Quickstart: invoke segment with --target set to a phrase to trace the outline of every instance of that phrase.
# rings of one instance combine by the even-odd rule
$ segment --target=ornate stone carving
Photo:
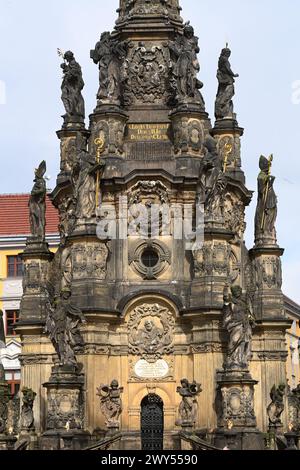
[[[267,408],[267,412],[269,419],[269,427],[278,427],[282,426],[281,416],[284,410],[284,399],[286,391],[286,387],[284,384],[280,384],[277,388],[276,385],[273,386],[270,394],[271,402]]]
[[[232,72],[231,67],[229,60],[231,53],[230,49],[226,47],[222,50],[221,55],[219,59],[217,77],[219,84],[216,100],[215,107],[215,115],[216,119],[230,118],[234,118],[233,109],[233,103],[232,99],[235,93],[234,85],[235,79],[239,77],[239,75]]]
[[[246,426],[250,424],[255,425],[256,423],[255,415],[254,410],[254,388],[247,384],[243,384],[245,385],[234,387],[223,387],[221,393],[222,391],[222,424],[225,425],[231,422],[235,426]]]
[[[76,162],[77,150],[77,145],[76,140],[77,140],[75,136],[70,136],[66,137],[62,137],[60,146],[61,148],[61,165],[60,167],[61,171],[67,172],[71,172],[73,167]]]
[[[299,433],[300,429],[300,385],[298,385],[295,389],[290,392],[288,397],[289,413],[289,425],[292,426],[292,431],[295,432]]]
[[[197,397],[202,391],[201,385],[195,382],[190,383],[187,379],[181,379],[181,386],[177,388],[177,393],[181,396],[182,400],[179,406],[179,412],[180,420],[175,424],[185,427],[194,427],[197,419],[198,409],[198,402]]]
[[[73,277],[74,281],[82,279],[86,279],[87,277],[99,280],[103,280],[106,279],[107,271],[107,264],[109,253],[107,245],[103,243],[97,242],[99,243],[82,243],[74,245],[72,249],[72,255]]]
[[[224,289],[223,326],[228,331],[229,337],[227,355],[225,366],[225,369],[233,370],[235,369],[239,370],[248,369],[250,358],[251,360],[252,328],[255,324],[252,307],[248,296],[242,294],[242,288],[238,286],[231,287],[231,295],[229,292],[228,287]]]
[[[203,112],[205,109],[205,104],[202,96],[199,90],[203,87],[203,83],[198,80],[197,75],[200,70],[200,65],[198,61],[197,55],[200,51],[198,43],[198,39],[194,34],[194,29],[189,23],[185,23],[183,35],[177,34],[175,41],[169,44],[172,65],[171,72],[171,83],[173,90],[173,102],[179,105],[196,104]]]
[[[274,190],[274,185],[275,177],[271,175],[271,166],[273,157],[271,156],[269,160],[262,156],[261,155],[259,164],[261,172],[260,171],[258,178],[258,198],[255,219],[255,233],[256,245],[261,245],[265,243],[276,245],[276,233],[275,226],[277,215],[277,197]]]
[[[100,408],[106,420],[106,424],[108,428],[119,428],[120,424],[119,419],[123,409],[121,395],[123,392],[123,387],[119,387],[119,384],[117,380],[113,380],[110,386],[101,384],[97,390],[97,394],[100,398]]]
[[[245,214],[245,207],[242,201],[236,196],[232,193],[227,192],[225,196],[224,205],[224,219],[226,228],[234,234],[234,239],[232,243],[240,244],[246,229]]]
[[[256,285],[258,289],[264,288],[273,289],[281,289],[282,283],[282,267],[280,258],[276,256],[273,257],[269,256],[268,257],[256,258],[253,262]]]
[[[0,370],[0,434],[6,434],[7,430],[8,410],[8,405],[10,398],[9,389],[8,385],[5,381],[4,376],[3,378]]]
[[[135,308],[128,321],[129,347],[130,354],[137,355],[150,362],[154,362],[159,359],[164,355],[173,353],[173,340],[175,321],[173,315],[168,308],[158,304],[144,304]]]
[[[91,126],[92,138],[90,142],[90,150],[93,155],[96,155],[97,151],[95,143],[96,140],[99,139],[103,142],[102,151],[102,155],[114,155],[123,156],[124,152],[124,143],[125,127],[127,119],[126,115],[110,115],[106,117],[106,120],[94,121]]]
[[[82,323],[86,323],[85,318],[81,311],[71,303],[71,289],[66,288],[61,291],[60,298],[57,302],[54,309],[49,302],[48,307],[48,316],[46,322],[45,331],[48,335],[54,347],[59,359],[60,365],[77,366],[77,362],[75,354],[75,347],[82,346],[83,344],[83,340],[80,333],[79,326]]]
[[[76,217],[75,213],[76,209],[76,200],[73,196],[68,198],[68,196],[59,204],[59,215],[60,219],[59,222],[59,229],[61,240],[63,246],[67,237],[71,235],[75,227],[76,221]]]
[[[32,189],[29,201],[29,208],[30,224],[31,234],[33,238],[40,242],[44,242],[45,238],[45,228],[46,222],[45,218],[46,206],[46,182],[44,178],[46,171],[46,163],[44,160],[40,165],[35,171],[35,176],[33,189]]]
[[[71,124],[78,123],[83,124],[85,116],[85,105],[82,93],[84,86],[81,67],[76,61],[73,52],[69,51],[64,54],[64,62],[61,66],[64,76],[61,89],[62,89],[62,99],[66,112],[64,116],[64,126]]]
[[[225,352],[224,348],[222,344],[223,343],[204,343],[202,344],[196,344],[192,345],[192,351],[197,354],[208,353],[220,353]]]
[[[36,397],[36,393],[31,389],[27,388],[23,388],[22,390],[23,398],[23,402],[21,412],[21,430],[25,432],[34,432],[35,430],[34,418],[33,409],[34,402]]]
[[[91,58],[93,59],[94,63],[99,65],[99,77],[100,87],[97,95],[98,101],[98,105],[105,104],[111,104],[119,106],[121,103],[123,93],[122,84],[122,67],[128,51],[128,41],[124,41],[122,42],[113,38],[110,32],[104,32],[101,36],[100,41],[96,44],[95,49],[91,51]]]
[[[127,106],[140,103],[150,103],[154,104],[162,101],[167,102],[169,97],[168,88],[168,75],[169,53],[167,45],[158,45],[154,44],[146,46],[142,41],[137,47],[131,46],[128,56],[124,64],[123,76],[124,84],[124,102]]]
[[[159,181],[140,181],[131,188],[129,194],[129,205],[141,203],[148,203],[150,198],[152,202],[164,204],[169,203],[169,192],[167,188],[164,184]]]
[[[220,243],[209,242],[205,242],[204,246],[199,250],[193,251],[194,264],[195,276],[197,278],[204,276],[213,276],[211,275],[226,277],[228,278],[231,273],[234,277],[234,271],[231,272],[230,267],[230,259],[232,252],[230,246],[226,243],[218,242]],[[236,269],[236,265],[232,264],[232,270]]]
[[[124,0],[121,2],[120,15],[120,19],[118,22],[126,19],[129,20],[134,16],[145,15],[163,15],[170,18],[174,19],[178,19],[179,6],[177,0],[137,0]]]
[[[82,392],[77,389],[56,389],[52,388],[48,389],[47,400],[48,411],[47,413],[47,429],[50,430],[71,429],[69,430],[82,429],[83,427],[83,417],[84,413]]]
[[[202,124],[200,120],[179,115],[178,117],[174,116],[173,121],[174,150],[176,154],[183,153],[181,154],[187,153],[191,151],[199,154],[203,148],[204,138],[204,129]]]
[[[129,263],[132,268],[140,275],[145,279],[151,280],[156,279],[170,266],[171,262],[171,253],[169,249],[161,242],[151,241],[153,240],[149,240],[138,244],[135,248],[129,251]],[[155,253],[158,257],[157,262],[154,266],[149,266],[144,264],[143,259],[143,253],[148,250]]]

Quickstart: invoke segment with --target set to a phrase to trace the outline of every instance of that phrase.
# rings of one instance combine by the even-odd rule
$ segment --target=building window
[[[7,277],[11,278],[14,277],[22,277],[23,273],[23,262],[21,256],[8,256],[7,259]]]
[[[16,334],[14,330],[14,324],[16,324],[19,320],[19,315],[20,311],[18,310],[9,310],[7,311],[6,312],[6,335],[10,336],[14,336]]]
[[[20,389],[21,375],[20,371],[13,370],[8,370],[6,371],[5,372],[5,378],[10,388],[10,393],[14,396],[18,393]]]

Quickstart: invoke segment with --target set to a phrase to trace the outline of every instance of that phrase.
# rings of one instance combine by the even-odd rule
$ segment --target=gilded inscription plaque
[[[169,139],[168,134],[169,124],[165,123],[159,124],[161,123],[150,123],[148,124],[132,124],[128,125],[128,140],[132,142],[161,141],[168,141]]]

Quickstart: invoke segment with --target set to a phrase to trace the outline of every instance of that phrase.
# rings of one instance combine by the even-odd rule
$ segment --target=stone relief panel
[[[218,143],[218,151],[223,163],[226,164],[226,169],[235,169],[241,166],[241,145],[239,136],[226,135],[219,138]],[[215,137],[218,139],[218,136]]]
[[[135,104],[148,103],[154,104],[168,101],[169,94],[168,87],[168,66],[170,59],[168,45],[145,44],[141,42],[137,47],[132,44],[127,58],[123,67],[124,97],[124,103],[128,106]]]
[[[103,280],[106,279],[107,271],[107,261],[108,263],[109,250],[106,244],[102,243],[81,243],[73,246],[72,251],[73,281],[84,279],[88,277],[99,280]]]
[[[130,316],[127,327],[128,331],[129,353],[138,356],[150,363],[156,362],[164,356],[172,353],[174,349],[173,340],[174,342],[174,334],[175,320],[172,313],[168,308],[158,304],[146,303],[136,307]]]
[[[224,211],[225,227],[229,230],[234,234],[234,238],[233,243],[239,244],[242,240],[246,229],[245,214],[245,208],[243,203],[237,196],[233,194],[228,192],[225,197],[224,206]]]
[[[76,136],[71,136],[73,137],[62,137],[61,140],[61,171],[67,172],[71,172],[75,163],[76,163],[77,153],[78,153],[77,148]]]
[[[171,19],[178,20],[180,8],[177,0],[136,0],[121,0],[121,7],[119,10],[120,17],[117,23],[125,20],[126,19],[128,20],[134,16],[145,15],[145,14],[154,15],[162,15],[167,16]]]
[[[245,385],[240,387],[235,387],[229,388],[225,387],[221,389],[222,397],[222,413],[219,419],[221,425],[225,426],[230,422],[237,426],[250,425],[256,425],[256,420],[254,410],[254,390],[249,386]]]
[[[83,416],[84,412],[83,407],[83,398],[81,392],[78,390],[50,390],[48,393],[48,399],[47,426],[47,430],[62,429],[66,429],[67,424],[69,423],[70,429],[83,429]]]
[[[192,118],[181,116],[176,116],[173,120],[173,128],[174,150],[177,155],[186,153],[191,152],[199,153],[200,155],[204,154],[203,144],[204,142],[204,129],[203,125],[200,120]]]
[[[281,260],[276,256],[268,256],[270,257],[265,257],[254,260],[254,270],[256,285],[257,288],[280,289],[282,286],[282,267]]]

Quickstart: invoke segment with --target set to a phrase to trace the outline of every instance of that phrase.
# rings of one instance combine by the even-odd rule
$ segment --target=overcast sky
[[[300,87],[300,1],[290,0],[181,0],[183,18],[191,21],[200,40],[201,79],[204,83],[204,95],[209,113],[213,117],[214,100],[217,88],[216,71],[220,50],[228,40],[232,51],[232,66],[235,72],[240,74],[236,87],[235,107],[240,125],[245,128],[245,135],[242,140],[242,159],[249,189],[255,190],[259,155],[274,153],[275,159],[273,173],[277,176],[276,189],[279,198],[278,237],[280,245],[286,249],[284,257],[284,292],[300,304],[300,246],[299,241],[300,219],[299,203],[300,199],[300,160],[299,156],[300,114]],[[86,86],[84,92],[87,114],[93,111],[98,84],[98,70],[89,57],[89,51],[95,44],[101,32],[113,29],[119,0],[53,0],[47,2],[39,0],[0,0],[0,117],[1,193],[27,192],[31,190],[33,169],[42,159],[46,159],[51,177],[49,186],[54,189],[59,163],[59,142],[55,133],[61,126],[64,109],[60,100],[61,70],[56,48],[73,50],[83,69]],[[256,193],[251,207],[247,212],[247,247],[253,246],[253,219],[256,202]],[[5,104],[3,97],[4,87],[6,91]]]

